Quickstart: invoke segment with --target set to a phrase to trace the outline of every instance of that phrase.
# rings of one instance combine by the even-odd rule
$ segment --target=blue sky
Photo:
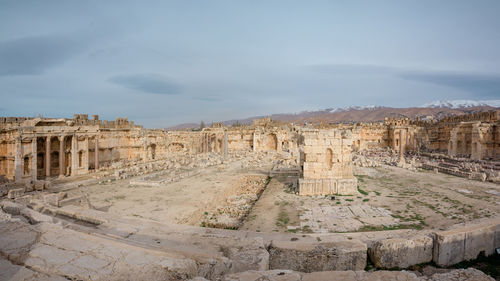
[[[381,105],[399,107],[418,106],[434,100],[465,99],[483,100],[500,98],[500,1],[493,0],[323,1],[91,1],[44,1],[0,0],[0,116],[27,116],[70,117],[75,113],[99,114],[103,120],[123,116],[149,127],[164,127],[184,122],[217,121],[260,115],[356,105]]]

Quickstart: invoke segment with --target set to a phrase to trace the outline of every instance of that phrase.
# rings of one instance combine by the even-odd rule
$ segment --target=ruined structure
[[[299,195],[321,195],[336,194],[351,195],[357,193],[357,180],[354,178],[352,170],[351,152],[352,138],[350,132],[336,129],[331,130],[303,129],[302,134],[304,140],[303,153],[301,159],[301,164],[303,167],[303,177],[299,181]]]
[[[366,152],[388,157],[401,168],[415,159],[420,160],[420,167],[474,179],[493,180],[498,167],[498,112],[428,122],[405,119],[388,119],[380,123],[342,124],[314,126],[278,123],[266,118],[255,121],[253,125],[226,127],[219,123],[200,130],[174,131],[144,129],[123,117],[112,121],[99,120],[98,116],[76,115],[71,119],[27,118],[0,118],[0,175],[10,180],[7,184],[0,180],[2,198],[0,205],[0,279],[51,280],[122,280],[133,276],[138,280],[252,280],[289,278],[318,280],[349,276],[360,280],[381,279],[442,280],[447,276],[419,277],[410,272],[386,271],[363,272],[369,259],[377,269],[407,268],[432,261],[443,268],[482,255],[491,256],[499,246],[500,223],[496,198],[498,194],[494,184],[457,179],[460,186],[451,181],[427,201],[428,193],[420,191],[438,189],[428,182],[439,178],[439,173],[422,173],[386,166],[361,174],[356,170],[359,181],[353,175],[352,150],[359,156]],[[451,278],[469,276],[471,280],[491,280],[487,275],[472,269],[449,272]],[[396,182],[397,174],[380,174],[382,168],[413,175]],[[434,200],[440,201],[438,217],[431,215],[435,212]],[[246,224],[255,224],[258,228],[245,231]],[[431,179],[417,185],[423,175]],[[44,191],[35,187],[40,183],[49,190]],[[353,196],[324,196],[329,194],[357,195]],[[446,228],[441,226],[439,220],[447,220]],[[398,230],[364,232],[387,228]],[[399,205],[391,210],[384,205]],[[373,186],[376,180],[384,187]],[[27,187],[34,184],[36,192]]]
[[[124,118],[118,118],[114,121],[101,121],[96,114],[91,121],[86,114],[76,114],[73,119],[25,118],[0,118],[0,174],[11,180],[19,182],[55,177],[83,175],[109,165],[114,162],[153,159],[165,152],[162,145],[161,131],[151,130],[145,130]]]
[[[266,118],[257,120],[249,126],[224,127],[220,123],[198,131],[170,131],[145,129],[124,118],[118,118],[114,121],[102,121],[95,114],[91,120],[84,114],[77,114],[71,119],[0,117],[0,176],[20,182],[55,177],[84,175],[113,164],[161,159],[168,155],[181,154],[218,153],[223,155],[238,151],[268,151],[289,152],[304,167],[301,194],[333,194],[339,192],[349,192],[350,188],[337,186],[355,185],[350,170],[350,150],[359,151],[368,149],[389,148],[398,153],[401,160],[406,153],[431,152],[440,152],[452,157],[463,157],[475,160],[500,160],[500,139],[499,112],[495,111],[446,118],[434,121],[386,118],[383,123],[364,123],[352,125],[337,125],[329,129],[314,130],[291,124],[278,123]]]

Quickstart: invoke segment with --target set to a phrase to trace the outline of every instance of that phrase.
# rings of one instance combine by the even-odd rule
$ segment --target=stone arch
[[[333,151],[329,148],[326,149],[325,158],[325,163],[329,171],[330,170],[331,170],[333,166]]]
[[[272,133],[267,135],[266,134],[264,141],[265,150],[277,150],[277,146],[278,142],[276,134]]]
[[[156,144],[152,143],[154,144],[152,144],[148,147],[149,153],[150,158],[154,160],[156,155]]]

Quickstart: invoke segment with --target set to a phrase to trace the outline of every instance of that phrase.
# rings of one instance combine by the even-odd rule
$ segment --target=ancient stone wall
[[[352,135],[350,131],[334,129],[327,130],[311,129],[302,129],[301,134],[304,139],[303,153],[301,157],[301,165],[303,168],[303,177],[299,181],[299,195],[306,195],[349,194],[357,194],[357,180],[353,177],[351,152],[352,148]]]

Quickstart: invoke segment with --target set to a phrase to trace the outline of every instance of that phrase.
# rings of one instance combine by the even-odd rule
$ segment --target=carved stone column
[[[59,150],[59,175],[60,177],[65,175],[65,160],[64,141],[64,136],[58,136],[60,145]]]
[[[99,168],[99,150],[98,141],[98,137],[96,134],[95,141],[95,147],[94,160],[94,164],[95,170],[96,172]]]
[[[73,176],[77,175],[77,169],[78,153],[77,140],[77,136],[75,135],[74,134],[72,138],[71,149],[71,172],[71,176]]]
[[[50,156],[51,150],[51,141],[50,136],[47,136],[46,139],[46,158],[45,156],[46,161],[45,165],[46,171],[46,178],[50,177],[51,175],[51,167],[50,162],[51,154]]]
[[[88,173],[89,167],[89,140],[88,136],[86,136],[85,141],[85,157],[82,157],[85,159],[82,159],[83,163],[83,165],[82,165],[85,171],[85,173]]]
[[[14,172],[15,182],[19,182],[22,180],[23,170],[23,163],[22,154],[23,156],[22,147],[22,141],[21,137],[17,137],[15,140],[15,167]]]
[[[228,133],[229,132],[225,131],[224,138],[224,157],[227,157],[228,153]]]
[[[403,143],[404,137],[404,130],[400,130],[399,143],[399,155],[401,160],[404,159],[404,149],[405,147]]]
[[[32,178],[33,180],[37,180],[37,140],[36,134],[32,140],[32,153],[31,172]]]

